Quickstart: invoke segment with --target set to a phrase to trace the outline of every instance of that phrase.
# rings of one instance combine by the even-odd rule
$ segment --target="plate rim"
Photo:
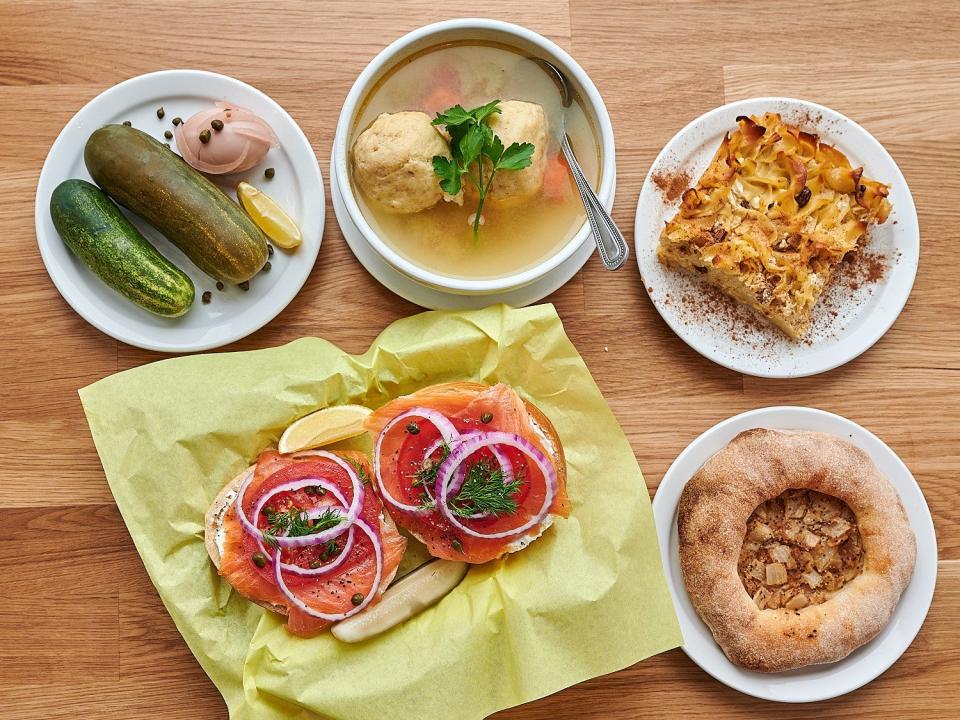
[[[882,657],[864,678],[857,678],[852,684],[820,683],[824,690],[816,694],[800,698],[779,696],[754,682],[726,677],[710,661],[698,656],[686,640],[686,633],[695,632],[715,645],[715,641],[708,628],[690,627],[686,613],[678,610],[677,615],[685,640],[681,650],[702,670],[719,682],[744,694],[766,700],[789,704],[819,702],[850,693],[870,683],[894,665],[912,644],[923,625],[932,605],[938,571],[938,549],[934,524],[925,496],[911,471],[895,451],[870,430],[844,416],[814,407],[785,405],[759,407],[725,418],[699,434],[677,455],[664,474],[657,488],[652,504],[665,577],[676,607],[682,605],[681,597],[690,605],[685,586],[681,583],[678,588],[674,581],[673,567],[678,561],[671,552],[672,537],[676,530],[676,516],[680,495],[691,477],[681,477],[679,468],[683,461],[698,451],[703,444],[735,426],[751,422],[739,432],[752,427],[772,427],[776,429],[790,429],[786,421],[763,423],[764,418],[781,415],[790,418],[797,417],[795,424],[803,430],[820,424],[820,431],[837,436],[834,432],[822,428],[825,423],[838,424],[851,430],[851,435],[842,438],[871,454],[853,435],[860,434],[880,453],[893,463],[918,507],[919,517],[910,524],[917,539],[917,568],[922,554],[926,554],[931,571],[928,576],[920,577],[916,568],[904,595],[913,584],[919,583],[923,610],[907,616],[912,622],[896,651]],[[850,656],[831,664],[809,667],[829,667],[832,675],[843,676],[843,665]],[[746,673],[752,672],[738,667],[721,653],[723,667]],[[904,496],[896,482],[889,480],[904,501]],[[780,674],[752,673],[760,677],[775,676]],[[902,607],[899,602],[890,621]],[[703,463],[712,457],[712,453],[703,458]],[[733,440],[734,434],[723,446]]]
[[[872,134],[854,120],[831,108],[811,101],[785,96],[756,96],[729,102],[705,112],[684,125],[662,148],[648,169],[638,197],[634,223],[634,250],[644,289],[650,302],[673,333],[700,355],[725,368],[746,375],[776,379],[806,377],[830,371],[856,359],[876,344],[889,330],[900,316],[913,291],[920,260],[920,229],[915,200],[901,169],[894,158]],[[646,223],[642,213],[644,200],[653,190],[653,175],[676,145],[699,126],[727,113],[735,112],[743,106],[757,103],[794,105],[800,110],[833,116],[848,126],[888,160],[896,175],[892,180],[902,186],[909,201],[907,208],[898,207],[897,212],[915,228],[916,260],[909,265],[909,281],[905,274],[902,294],[895,298],[888,313],[880,316],[880,322],[871,323],[871,331],[861,343],[841,352],[831,354],[830,359],[820,364],[792,370],[777,369],[745,368],[734,359],[691,336],[680,323],[674,322],[654,299],[647,289],[641,246],[645,238]]]
[[[130,77],[105,89],[90,99],[68,119],[57,135],[47,152],[35,187],[34,220],[34,234],[46,272],[60,295],[77,315],[101,332],[119,342],[142,349],[165,353],[182,353],[201,352],[219,348],[242,339],[259,330],[276,318],[296,297],[311,274],[318,256],[326,223],[326,192],[319,162],[309,140],[297,122],[284,108],[265,92],[250,84],[225,74],[200,69],[180,68],[154,71]],[[243,88],[256,95],[288,121],[297,141],[301,146],[300,151],[309,151],[308,181],[314,180],[319,191],[315,202],[318,228],[316,245],[303,258],[305,269],[301,276],[292,282],[275,285],[271,292],[277,292],[277,306],[255,320],[214,339],[189,342],[143,340],[132,337],[126,332],[122,319],[114,321],[115,327],[102,321],[97,313],[90,311],[65,287],[60,268],[50,254],[41,226],[48,211],[49,195],[52,191],[53,177],[52,160],[63,143],[68,128],[92,108],[116,96],[129,88],[156,80],[178,76],[203,81],[215,80]],[[165,329],[158,328],[158,334],[163,335]],[[269,294],[258,300],[264,303]]]

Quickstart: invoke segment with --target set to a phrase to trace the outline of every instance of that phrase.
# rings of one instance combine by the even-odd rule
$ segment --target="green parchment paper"
[[[550,304],[517,310],[499,306],[471,312],[429,312],[392,323],[362,356],[352,356],[323,340],[309,337],[275,349],[171,359],[114,375],[79,392],[111,490],[152,581],[186,642],[227,702],[231,718],[441,719],[481,718],[497,710],[533,700],[589,678],[615,671],[683,642],[664,579],[647,489],[629,444]],[[298,417],[325,406],[352,402],[377,407],[394,397],[434,383],[462,379],[508,383],[539,406],[556,425],[566,452],[572,513],[524,551],[470,570],[463,582],[437,605],[389,632],[356,645],[342,644],[329,635],[304,640],[285,633],[281,619],[236,595],[217,575],[203,544],[204,514],[219,490]]]

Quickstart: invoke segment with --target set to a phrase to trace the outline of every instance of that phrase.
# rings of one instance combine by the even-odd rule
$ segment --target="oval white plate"
[[[801,100],[771,97],[751,99],[728,104],[702,115],[677,133],[652,164],[640,194],[635,225],[636,258],[650,298],[668,325],[692,348],[718,364],[748,375],[780,378],[805,376],[827,371],[856,358],[880,339],[898,317],[912,289],[919,259],[919,227],[912,195],[896,163],[876,139],[855,122],[828,108]],[[781,113],[785,120],[815,133],[846,154],[854,166],[863,165],[867,176],[891,185],[892,214],[884,225],[871,227],[867,251],[887,257],[887,270],[882,280],[862,284],[853,292],[841,283],[833,283],[815,307],[810,335],[803,341],[793,341],[765,321],[749,323],[751,311],[740,307],[732,321],[729,312],[711,313],[697,278],[664,267],[655,257],[660,232],[677,211],[679,199],[669,203],[652,178],[659,175],[670,177],[685,171],[690,177],[689,185],[695,185],[711,161],[726,132],[736,127],[737,115],[755,115],[770,111]]]
[[[797,703],[824,700],[851,692],[876,678],[892,665],[910,645],[922,625],[932,601],[937,571],[937,545],[932,519],[923,495],[909,470],[895,453],[876,436],[850,420],[821,410],[799,407],[768,407],[744,413],[723,421],[699,436],[673,462],[660,484],[652,503],[664,565],[684,639],[683,649],[694,662],[719,681],[746,694],[773,701]],[[914,576],[901,598],[890,623],[878,636],[837,663],[813,666],[793,671],[766,674],[744,670],[729,661],[693,608],[687,595],[680,570],[676,513],[680,496],[686,483],[706,461],[741,432],[758,427],[785,430],[814,430],[835,435],[863,449],[899,492],[917,540],[917,556]]]
[[[310,273],[319,251],[324,223],[325,203],[322,176],[312,147],[295,121],[276,102],[252,86],[219,74],[194,70],[171,70],[147,74],[124,81],[91,100],[66,125],[50,149],[42,170],[37,190],[35,218],[38,243],[45,266],[59,292],[78,314],[103,332],[130,345],[165,352],[192,352],[215,348],[247,336],[274,318],[296,295]],[[248,292],[229,286],[217,292],[214,280],[195,267],[184,254],[147,223],[124,210],[149,241],[193,280],[197,296],[191,311],[179,318],[163,318],[152,315],[111,290],[70,252],[54,228],[49,212],[49,199],[56,185],[69,178],[91,179],[83,161],[84,145],[91,132],[105,124],[127,121],[165,143],[164,130],[173,130],[172,117],[185,118],[212,105],[215,100],[228,100],[256,112],[272,126],[280,141],[261,165],[245,173],[227,176],[221,187],[234,200],[236,183],[245,179],[275,199],[300,226],[305,240],[294,252],[277,249],[270,261],[272,270],[256,275]],[[275,178],[267,181],[262,174],[265,167],[275,167]],[[210,304],[200,302],[203,291],[213,291]],[[163,105],[166,117],[158,120],[155,110]]]

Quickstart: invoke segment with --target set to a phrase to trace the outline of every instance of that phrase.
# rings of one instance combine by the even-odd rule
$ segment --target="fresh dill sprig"
[[[484,458],[470,466],[463,484],[456,497],[449,501],[449,507],[456,515],[466,518],[485,512],[495,516],[510,515],[515,514],[519,506],[513,496],[523,484],[522,477],[514,477],[510,482],[504,482],[503,470]]]
[[[339,542],[335,539],[330,539],[324,546],[324,548],[320,555],[321,561],[326,561],[333,557],[340,549]]]
[[[434,508],[436,504],[434,499],[425,491],[420,491],[418,498],[418,508],[422,510],[428,510]]]
[[[358,478],[362,484],[367,484],[369,480],[363,463],[357,460],[348,459],[348,463],[353,467],[357,474]]]
[[[277,545],[276,537],[282,533],[284,537],[298,537],[318,533],[336,526],[342,521],[342,515],[332,508],[327,508],[316,518],[312,520],[305,511],[295,508],[284,511],[267,512],[268,528],[262,532],[264,541],[273,547]]]
[[[425,487],[432,488],[436,485],[436,480],[440,467],[450,454],[450,447],[445,443],[440,446],[441,453],[440,457],[436,460],[429,458],[425,459],[419,471],[415,474],[415,478],[411,484],[415,487]]]

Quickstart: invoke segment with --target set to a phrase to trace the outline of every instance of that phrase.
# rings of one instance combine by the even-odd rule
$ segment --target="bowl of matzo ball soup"
[[[596,86],[570,55],[545,37],[520,26],[492,20],[464,19],[433,24],[407,34],[387,47],[364,69],[347,96],[337,128],[332,165],[349,217],[374,251],[397,270],[427,286],[462,294],[492,294],[518,288],[551,275],[564,262],[590,257],[583,249],[593,243],[585,211],[559,144],[564,128],[587,178],[606,207],[611,206],[615,188],[614,138],[610,119]],[[564,72],[576,91],[573,103],[564,109],[559,87],[540,63],[542,57]]]

